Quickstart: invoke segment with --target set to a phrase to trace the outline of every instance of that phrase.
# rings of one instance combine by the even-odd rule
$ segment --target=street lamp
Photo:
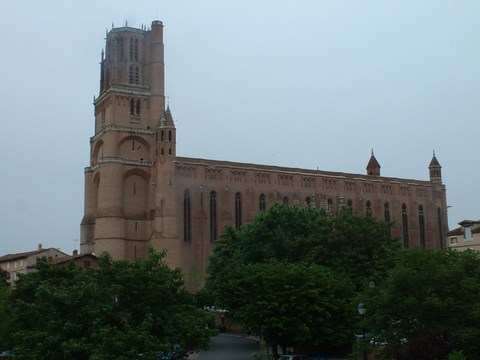
[[[362,317],[362,340],[365,347],[365,329],[364,324],[365,316],[367,309],[364,303],[359,303],[358,307],[358,311],[359,313]],[[366,352],[364,348],[364,360],[366,360]]]

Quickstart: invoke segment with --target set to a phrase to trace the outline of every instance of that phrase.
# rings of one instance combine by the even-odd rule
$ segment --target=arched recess
[[[100,160],[103,156],[103,142],[104,141],[100,140],[95,144],[94,150],[92,156],[92,166],[95,166]]]
[[[119,142],[118,156],[124,159],[129,160],[150,160],[150,145],[143,138],[136,136],[128,136],[124,138]]]
[[[123,210],[127,216],[131,215],[140,216],[145,215],[148,207],[148,186],[150,177],[148,173],[138,169],[134,169],[125,173],[123,179]]]

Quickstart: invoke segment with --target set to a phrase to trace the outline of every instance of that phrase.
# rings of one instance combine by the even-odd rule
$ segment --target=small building
[[[90,268],[96,270],[98,269],[98,259],[94,253],[78,254],[78,250],[74,250],[72,256],[58,257],[52,262],[60,266],[64,266],[71,261],[78,267],[86,269]]]
[[[18,280],[19,274],[23,274],[35,271],[37,259],[42,258],[46,258],[49,262],[53,262],[55,259],[63,257],[68,257],[69,255],[55,248],[48,248],[44,249],[41,244],[39,244],[37,250],[27,252],[8,254],[0,257],[0,268],[8,272],[10,276],[9,283],[11,284]]]
[[[447,243],[448,247],[462,251],[467,249],[471,249],[475,250],[480,251],[480,220],[464,220],[459,223],[460,227],[454,229],[448,232],[447,233]]]

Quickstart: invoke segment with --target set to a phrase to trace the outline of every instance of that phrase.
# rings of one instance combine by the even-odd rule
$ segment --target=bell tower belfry
[[[81,253],[94,252],[98,254],[107,250],[113,258],[130,259],[145,255],[151,235],[154,231],[155,201],[155,187],[156,175],[154,169],[157,155],[156,134],[159,118],[165,113],[171,114],[169,109],[165,110],[163,25],[161,21],[153,21],[150,29],[145,28],[139,29],[126,26],[112,29],[107,33],[105,50],[101,54],[100,94],[94,99],[95,119],[95,134],[90,140],[91,149],[89,166],[85,170],[85,208],[81,226]]]

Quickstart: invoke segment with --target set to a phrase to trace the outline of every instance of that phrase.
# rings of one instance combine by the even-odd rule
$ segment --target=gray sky
[[[480,219],[478,144],[480,105],[480,0],[290,0],[178,0],[146,1],[100,0],[4,1],[0,17],[0,67],[2,71],[0,91],[1,121],[4,137],[0,143],[2,174],[0,178],[0,255],[35,249],[39,242],[71,253],[79,236],[79,224],[83,215],[84,169],[89,163],[89,139],[93,134],[93,96],[98,94],[100,52],[104,45],[105,30],[114,25],[140,27],[158,18],[165,24],[166,90],[177,127],[177,155],[357,173],[364,173],[372,147],[385,175],[426,180],[433,148],[443,168],[443,180],[447,187],[450,228],[462,219]]]

